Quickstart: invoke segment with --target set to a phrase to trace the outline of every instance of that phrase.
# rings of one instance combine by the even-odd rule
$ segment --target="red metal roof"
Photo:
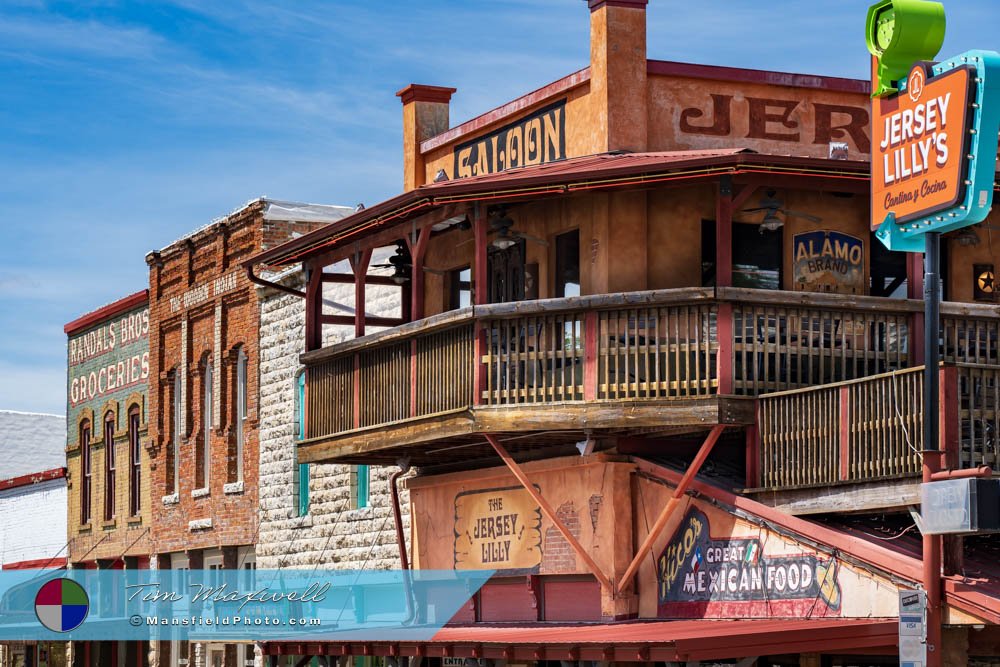
[[[247,267],[257,264],[284,266],[407,221],[434,208],[453,203],[561,195],[585,191],[691,179],[717,178],[724,174],[767,173],[775,176],[790,175],[813,176],[840,182],[869,180],[869,162],[820,159],[803,156],[759,154],[741,147],[714,150],[629,153],[608,153],[574,158],[484,175],[426,184],[255,256],[244,263]]]
[[[824,619],[793,620],[726,620],[644,621],[595,624],[476,625],[444,627],[429,641],[406,639],[410,631],[388,632],[398,636],[372,641],[337,639],[335,634],[319,639],[323,643],[300,642],[267,643],[264,648],[265,654],[330,655],[366,655],[381,656],[422,655],[430,657],[465,657],[515,660],[613,660],[617,662],[707,660],[806,652],[847,652],[854,651],[895,653],[898,635],[898,621],[894,619]]]

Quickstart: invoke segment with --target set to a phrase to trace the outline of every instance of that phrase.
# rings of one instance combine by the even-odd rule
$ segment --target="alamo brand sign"
[[[75,407],[88,402],[101,400],[147,381],[149,374],[149,353],[148,348],[149,314],[148,306],[112,318],[96,327],[69,339],[68,343],[69,391],[69,405]]]
[[[531,497],[521,486],[462,492],[455,497],[454,561],[456,569],[492,569],[509,571],[537,571],[541,561],[541,512]]]
[[[973,95],[971,85],[976,70],[972,67],[960,67],[932,78],[930,70],[920,63],[910,71],[905,92],[887,99],[873,99],[872,223],[876,228],[892,213],[896,223],[904,223],[955,207],[965,198],[968,163],[967,139],[972,118],[968,108]]]
[[[669,618],[715,617],[724,618],[811,614],[830,615],[839,613],[841,601],[837,562],[833,559],[821,560],[814,554],[770,555],[765,552],[766,538],[711,538],[708,516],[692,507],[657,560],[658,616]]]
[[[864,245],[861,239],[835,231],[814,231],[795,235],[793,241],[793,268],[795,289],[808,291],[859,294],[864,294]]]
[[[489,174],[515,168],[561,160],[566,157],[565,116],[566,100],[562,100],[491,133],[455,147],[453,172],[457,178]]]

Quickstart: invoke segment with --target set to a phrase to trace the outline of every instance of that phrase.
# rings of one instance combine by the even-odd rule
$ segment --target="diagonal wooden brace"
[[[538,505],[541,511],[564,537],[577,555],[583,560],[602,586],[609,591],[613,590],[612,583],[589,554],[559,518],[553,508],[540,494],[503,445],[492,434],[484,434],[485,437],[523,487]]]
[[[615,591],[616,594],[627,587],[643,559],[667,524],[677,506],[683,498],[691,482],[702,466],[726,427],[725,425],[716,425],[709,434],[677,486],[672,496],[660,513],[626,571],[622,576]]]

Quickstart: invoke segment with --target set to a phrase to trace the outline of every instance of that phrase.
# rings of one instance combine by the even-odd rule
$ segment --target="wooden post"
[[[591,311],[585,314],[584,331],[584,384],[583,388],[585,401],[594,401],[597,397],[598,371],[598,334],[599,320],[597,312]]]
[[[316,265],[307,265],[308,275],[308,281],[306,293],[306,311],[305,332],[306,338],[305,345],[307,351],[318,349],[322,347],[322,294],[323,290],[322,273],[322,266]]]
[[[717,316],[717,338],[719,346],[717,358],[718,395],[731,395],[734,390],[734,367],[733,363],[734,347],[734,333],[733,310],[732,304],[727,302],[719,302]]]
[[[615,590],[616,595],[629,585],[631,579],[636,573],[640,564],[662,532],[677,506],[683,498],[695,476],[700,470],[722,433],[726,429],[726,425],[719,424],[713,427],[665,506],[661,511],[642,544],[637,550],[633,559],[619,581]]]
[[[573,550],[585,563],[604,588],[609,591],[613,591],[612,583],[589,554],[559,518],[555,510],[534,486],[524,472],[494,435],[484,433],[485,437],[523,487],[538,505],[541,511],[568,542]]]
[[[717,287],[727,287],[732,286],[732,203],[733,188],[731,176],[721,176],[719,184],[719,189],[717,195],[716,220],[716,251],[715,258]]]
[[[486,217],[483,213],[481,204],[475,204],[473,219],[474,245],[474,282],[473,286],[474,294],[473,304],[480,305],[488,304],[488,273],[487,240],[488,233]]]
[[[366,324],[366,277],[373,249],[369,248],[355,254],[350,261],[355,279],[355,337],[364,337]]]
[[[839,458],[840,462],[839,471],[841,481],[847,481],[850,477],[850,390],[848,386],[842,386],[839,390]]]
[[[412,239],[408,234],[406,240],[410,252],[412,265],[411,278],[411,306],[412,320],[418,320],[424,318],[424,304],[425,300],[424,289],[424,275],[423,264],[432,231],[431,226],[427,226],[416,233],[417,239]]]
[[[954,366],[945,366],[939,370],[939,385],[940,399],[939,403],[940,425],[940,444],[941,456],[944,467],[954,470],[959,468],[960,430],[958,388],[958,368]]]

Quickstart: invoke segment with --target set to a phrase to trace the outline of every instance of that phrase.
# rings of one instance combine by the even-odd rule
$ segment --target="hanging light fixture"
[[[759,227],[759,231],[762,235],[766,231],[776,231],[784,226],[784,221],[772,212],[768,212],[765,216]]]
[[[955,242],[964,247],[978,246],[981,241],[975,230],[971,227],[965,227],[953,237]]]

